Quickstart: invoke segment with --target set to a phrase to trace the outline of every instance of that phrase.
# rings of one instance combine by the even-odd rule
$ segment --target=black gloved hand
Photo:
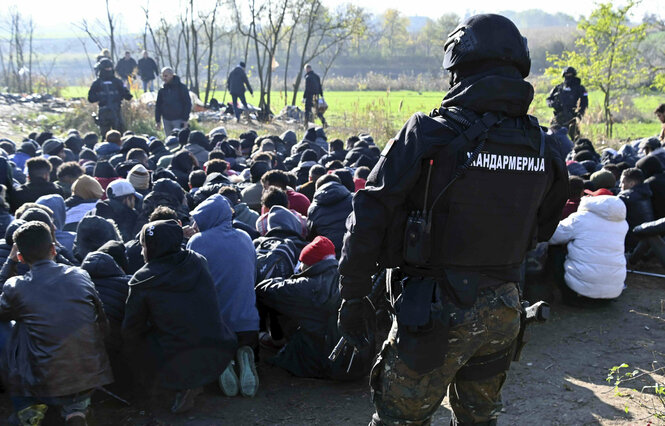
[[[352,345],[357,348],[361,348],[369,344],[371,337],[375,330],[375,308],[367,297],[354,299],[343,300],[339,310],[338,325],[340,332],[347,340]]]

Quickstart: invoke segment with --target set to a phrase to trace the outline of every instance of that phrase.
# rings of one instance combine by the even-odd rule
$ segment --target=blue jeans
[[[151,93],[154,89],[154,80],[150,79],[152,80],[142,80],[143,86],[143,90],[144,92],[148,92],[148,86]]]
[[[248,107],[244,93],[238,95],[232,94],[232,101],[235,115],[237,120],[239,120],[241,112],[242,111],[238,108],[237,103],[238,99],[241,101],[247,111]]]

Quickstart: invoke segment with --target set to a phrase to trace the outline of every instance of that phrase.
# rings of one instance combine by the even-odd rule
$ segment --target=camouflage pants
[[[515,283],[506,283],[496,287],[481,290],[474,306],[468,309],[462,309],[447,301],[450,315],[450,327],[446,337],[449,344],[446,353],[438,355],[446,358],[438,369],[425,374],[419,374],[410,368],[400,358],[397,348],[398,324],[394,322],[391,331],[371,372],[370,379],[373,400],[376,410],[373,420],[373,424],[400,425],[428,425],[432,416],[439,407],[447,391],[455,418],[459,424],[468,424],[488,422],[496,418],[502,407],[500,392],[506,377],[506,370],[481,380],[467,381],[458,376],[458,371],[472,358],[501,352],[512,346],[520,327],[520,305],[517,287]]]

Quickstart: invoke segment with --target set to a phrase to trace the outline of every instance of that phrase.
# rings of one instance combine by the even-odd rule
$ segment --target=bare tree
[[[296,30],[304,14],[305,6],[307,0],[298,0],[291,8],[291,24],[288,30],[289,37],[288,37],[286,58],[284,66],[284,104],[288,105],[288,74],[292,48],[297,32]]]
[[[357,34],[364,31],[366,27],[366,16],[363,9],[350,5],[332,15],[323,5],[320,0],[306,0],[307,8],[305,13],[303,35],[304,42],[301,48],[300,65],[293,89],[292,105],[296,104],[299,87],[301,83],[305,65],[327,51],[343,44]],[[339,48],[336,54],[331,56],[333,62],[341,52]],[[328,69],[333,65],[329,62]]]
[[[200,15],[200,17],[206,38],[207,46],[207,54],[208,52],[206,71],[207,69],[206,87],[204,100],[204,104],[207,104],[212,86],[213,70],[213,65],[214,47],[217,40],[215,36],[215,25],[217,13],[217,10],[220,4],[220,0],[216,0],[215,5],[211,13],[207,16]]]
[[[16,8],[10,8],[7,26],[7,36],[6,40],[7,46],[7,57],[5,62],[4,54],[0,51],[0,68],[5,84],[9,90],[21,92],[33,92],[33,60],[34,54],[33,45],[33,41],[35,25],[31,17],[27,18],[20,14]]]
[[[116,20],[115,16],[111,14],[109,3],[109,0],[105,0],[107,16],[108,28],[108,34],[110,46],[110,51],[113,62],[117,56],[116,53],[116,42],[115,38]]]
[[[193,77],[193,82],[191,86],[191,90],[199,97],[199,68],[198,45],[198,30],[195,25],[194,16],[194,0],[190,0],[190,23],[191,39],[192,53],[193,71],[192,69]],[[216,12],[216,6],[215,9]]]
[[[244,35],[250,37],[254,44],[260,83],[260,102],[259,106],[261,110],[260,119],[266,121],[270,120],[271,108],[270,110],[272,79],[277,48],[285,35],[287,11],[292,0],[267,0],[259,6],[255,0],[250,0],[248,4],[250,15],[250,23],[248,28],[243,26],[240,11],[236,0],[232,0],[236,18],[236,24],[239,32]]]

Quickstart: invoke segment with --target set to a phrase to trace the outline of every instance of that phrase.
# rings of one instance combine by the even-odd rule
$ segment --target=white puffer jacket
[[[549,243],[554,244],[567,244],[568,252],[565,263],[565,281],[570,288],[579,294],[590,298],[601,299],[617,298],[622,292],[626,275],[626,261],[624,255],[624,241],[628,228],[625,205],[618,197],[612,196],[583,197],[577,212],[561,221]]]

